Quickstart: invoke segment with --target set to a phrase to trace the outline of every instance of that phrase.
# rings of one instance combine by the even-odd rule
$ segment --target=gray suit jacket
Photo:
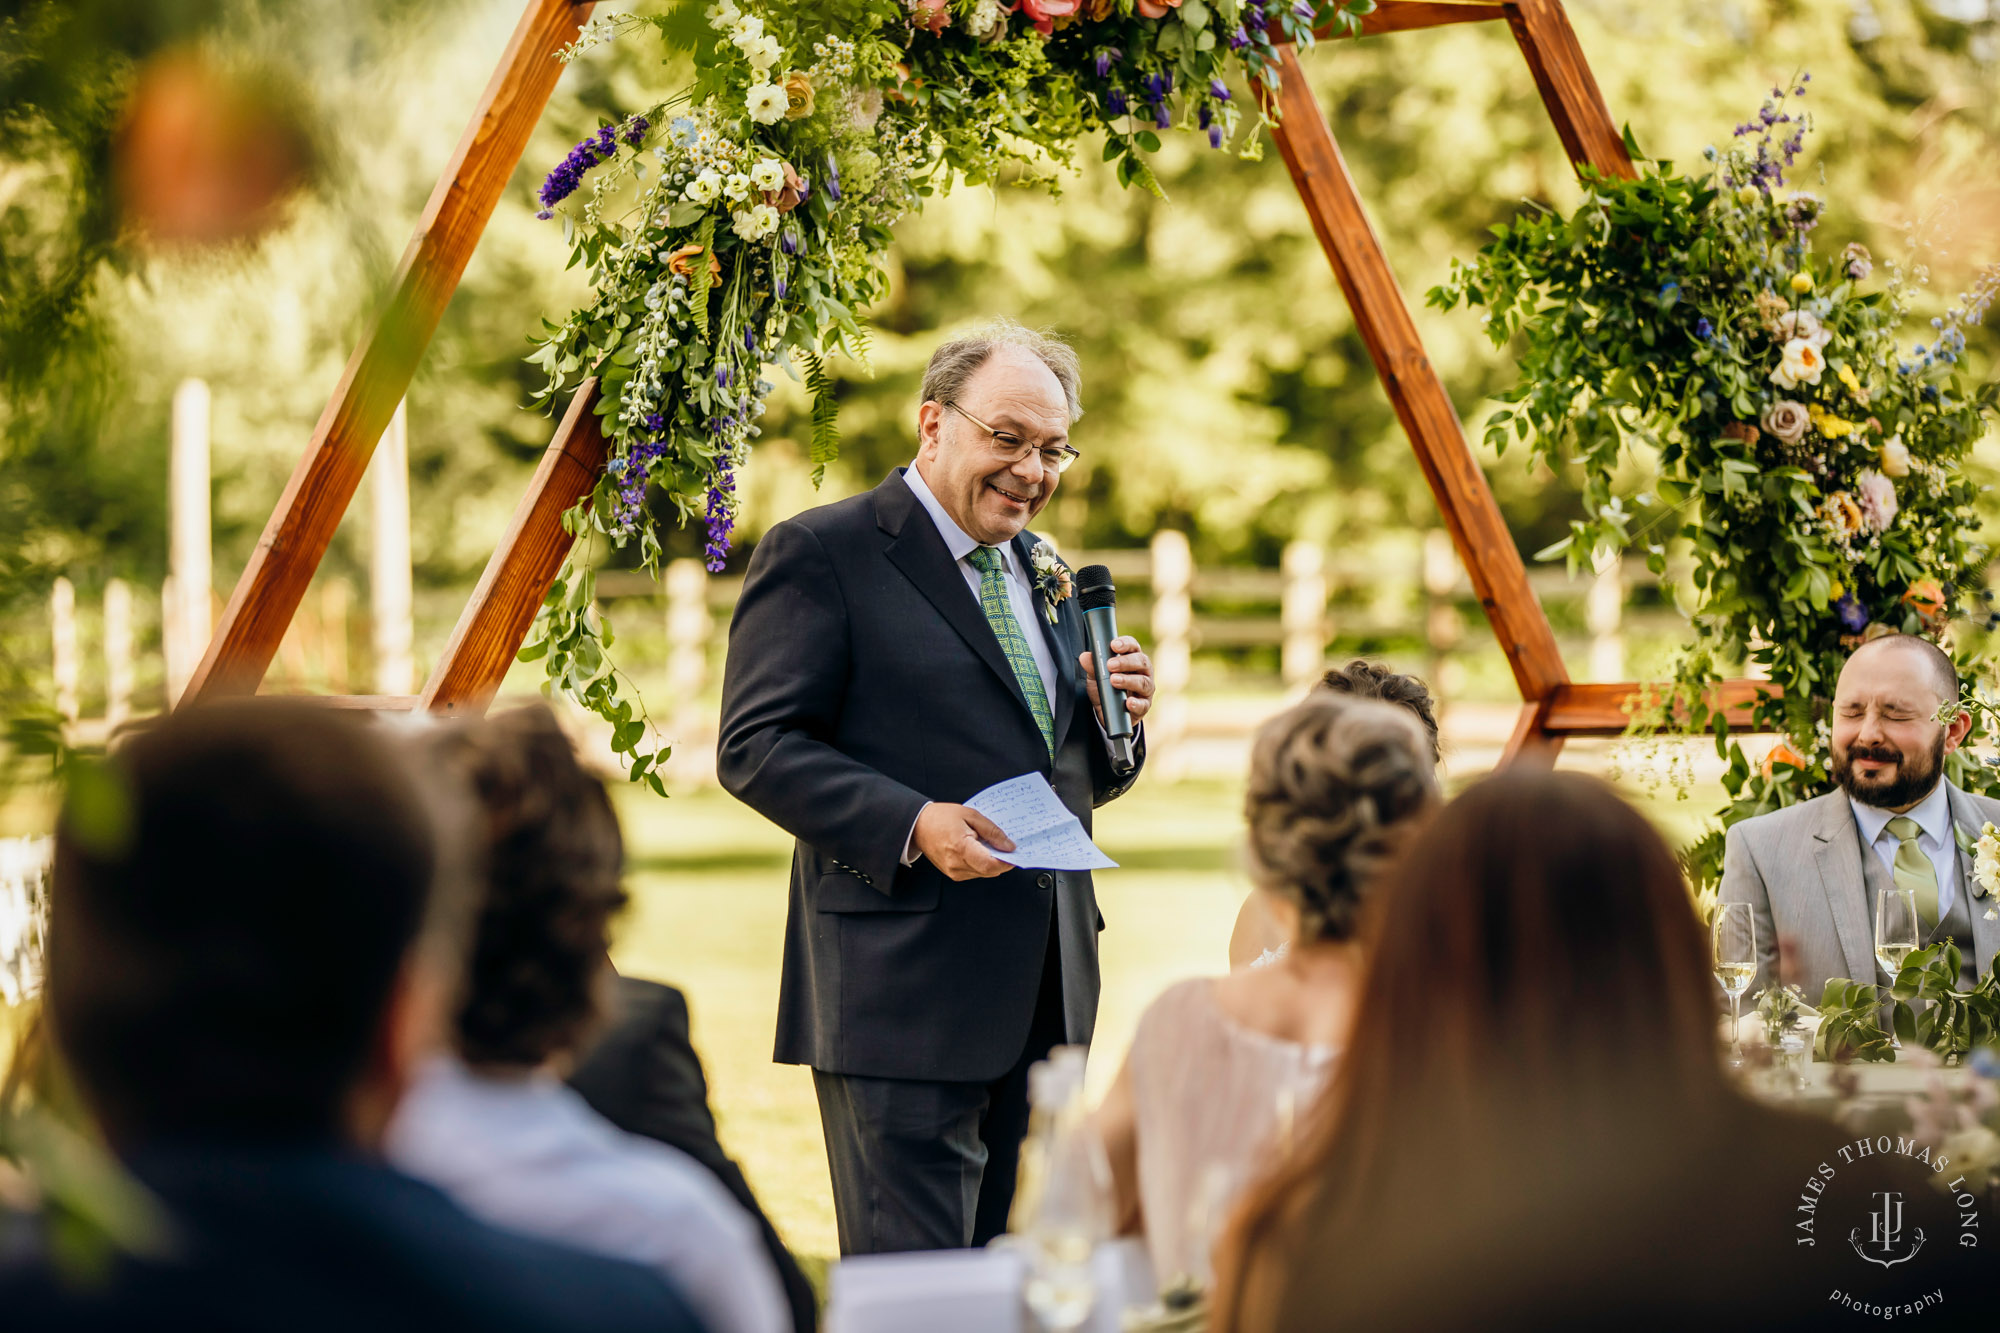
[[[1879,889],[1894,887],[1891,872],[1862,844],[1847,794],[1839,789],[1807,802],[1740,822],[1727,831],[1720,900],[1752,904],[1761,965],[1750,994],[1756,994],[1779,974],[1778,956],[1781,943],[1786,953],[1786,974],[1801,987],[1808,1003],[1816,1005],[1829,977],[1886,984],[1873,952],[1874,902]],[[1971,857],[1961,852],[1954,860],[1959,878],[1957,891],[1970,916],[1978,972],[1989,970],[2000,945],[2000,923],[1984,917],[1992,899],[1971,899]],[[1961,837],[1976,839],[1987,820],[2000,824],[2000,802],[1949,786],[1948,798],[1953,822]]]

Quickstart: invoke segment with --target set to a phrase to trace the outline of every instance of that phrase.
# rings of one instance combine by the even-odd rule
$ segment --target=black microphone
[[[1093,565],[1078,569],[1075,579],[1076,594],[1082,611],[1088,648],[1092,656],[1093,672],[1097,684],[1114,770],[1122,775],[1135,771],[1134,730],[1123,691],[1113,688],[1110,681],[1111,642],[1118,637],[1115,616],[1115,588],[1107,566]]]

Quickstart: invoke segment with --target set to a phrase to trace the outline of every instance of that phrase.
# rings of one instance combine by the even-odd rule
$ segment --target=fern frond
[[[705,339],[709,331],[709,295],[714,283],[714,275],[709,261],[714,253],[714,237],[718,215],[710,212],[704,219],[696,235],[701,251],[694,259],[690,276],[690,304],[697,330]]]
[[[838,457],[840,446],[834,381],[827,372],[821,357],[804,353],[806,365],[805,385],[812,395],[810,459],[813,465],[811,479],[816,489],[821,485],[826,467]]]

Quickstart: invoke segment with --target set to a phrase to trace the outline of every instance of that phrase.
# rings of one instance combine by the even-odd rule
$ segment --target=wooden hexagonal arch
[[[236,587],[181,704],[256,692],[511,174],[561,72],[555,54],[574,39],[594,5],[566,0],[530,0],[472,120],[422,214],[386,302],[356,348]],[[1568,736],[1618,735],[1639,684],[1575,684],[1454,408],[1428,357],[1324,115],[1291,48],[1285,48],[1274,136],[1524,701],[1504,759],[1551,762]],[[338,696],[331,704],[368,708],[482,712],[497,690],[573,542],[560,523],[562,513],[591,491],[607,460],[594,378],[580,386],[421,696]],[[1628,178],[1634,170],[1559,0],[1384,0],[1362,23],[1363,35],[1504,19],[1517,41],[1571,161]],[[1740,726],[1761,683],[1731,680],[1714,701]]]

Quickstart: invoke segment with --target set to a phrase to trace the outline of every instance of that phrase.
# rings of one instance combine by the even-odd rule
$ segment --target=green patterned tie
[[[981,573],[980,600],[985,616],[993,630],[1021,688],[1052,757],[1055,752],[1054,725],[1041,674],[1029,644],[1013,611],[1000,550],[980,545],[964,558]]]
[[[1906,816],[1898,816],[1888,821],[1886,828],[1900,841],[1893,863],[1893,878],[1898,888],[1911,890],[1926,935],[1936,928],[1939,914],[1939,892],[1934,866],[1919,844],[1920,824]]]

